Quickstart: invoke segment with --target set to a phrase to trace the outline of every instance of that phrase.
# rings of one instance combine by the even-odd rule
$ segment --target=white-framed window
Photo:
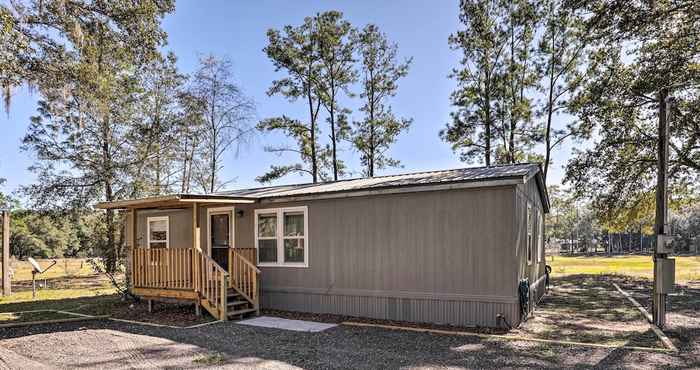
[[[271,209],[261,209],[255,210],[255,240],[258,258],[258,266],[308,267],[309,252],[308,229],[308,207],[302,207],[295,207]]]
[[[541,210],[538,210],[538,242],[537,263],[542,262],[544,255],[544,240],[545,228],[543,215]]]
[[[147,217],[147,248],[169,248],[169,216],[160,216],[158,217]]]
[[[532,207],[528,201],[527,206],[526,222],[527,232],[527,251],[526,249],[527,257],[527,262],[529,266],[532,262],[532,258],[533,230],[533,226]]]

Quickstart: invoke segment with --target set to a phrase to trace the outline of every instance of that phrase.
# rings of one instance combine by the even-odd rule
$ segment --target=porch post
[[[196,203],[193,203],[192,212],[192,231],[193,243],[193,247],[197,247],[200,241],[196,239],[197,235],[198,221],[198,203],[194,202]]]
[[[130,269],[128,277],[130,277],[127,287],[133,288],[135,281],[135,271],[134,256],[136,252],[138,235],[137,224],[138,224],[137,217],[137,211],[134,207],[130,210],[131,226],[131,238],[130,245],[131,253],[128,254],[129,258],[128,265]]]
[[[10,210],[2,211],[2,229],[3,227],[1,251],[2,275],[2,295],[7,296],[11,294],[11,284],[9,272],[10,264],[10,246],[9,242],[10,238]]]
[[[199,260],[197,252],[199,248],[199,236],[200,238],[198,227],[198,203],[194,202],[192,208],[192,237],[193,241],[192,248],[192,264],[191,268],[193,285],[195,292],[199,292],[200,288],[198,282],[200,278],[200,272],[198,268],[198,264]],[[195,305],[195,312],[196,316],[201,316],[200,300],[196,298]]]

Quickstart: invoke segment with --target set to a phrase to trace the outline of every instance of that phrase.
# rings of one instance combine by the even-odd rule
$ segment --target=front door
[[[215,211],[210,213],[209,217],[210,233],[211,257],[223,268],[228,272],[228,262],[229,248],[231,248],[232,234],[232,226],[231,211]]]

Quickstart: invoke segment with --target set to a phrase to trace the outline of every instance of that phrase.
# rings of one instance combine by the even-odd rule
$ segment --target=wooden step
[[[229,301],[227,304],[228,307],[233,307],[243,305],[251,303],[250,302],[246,300],[238,300],[231,302]]]
[[[229,318],[233,316],[241,316],[241,317],[245,314],[253,312],[257,311],[256,310],[255,308],[244,308],[246,309],[242,309],[228,312],[228,316]]]

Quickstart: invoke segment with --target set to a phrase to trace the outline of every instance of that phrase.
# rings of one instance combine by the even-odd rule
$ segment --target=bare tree
[[[244,94],[239,86],[234,82],[231,61],[225,58],[219,58],[213,55],[200,58],[200,66],[193,79],[190,94],[201,104],[203,124],[201,135],[202,145],[200,154],[203,165],[196,170],[197,181],[206,193],[214,192],[225,183],[220,178],[219,173],[223,167],[223,157],[226,152],[233,148],[237,155],[242,143],[246,143],[252,136],[254,128],[251,123],[254,119],[255,109],[253,101]]]

